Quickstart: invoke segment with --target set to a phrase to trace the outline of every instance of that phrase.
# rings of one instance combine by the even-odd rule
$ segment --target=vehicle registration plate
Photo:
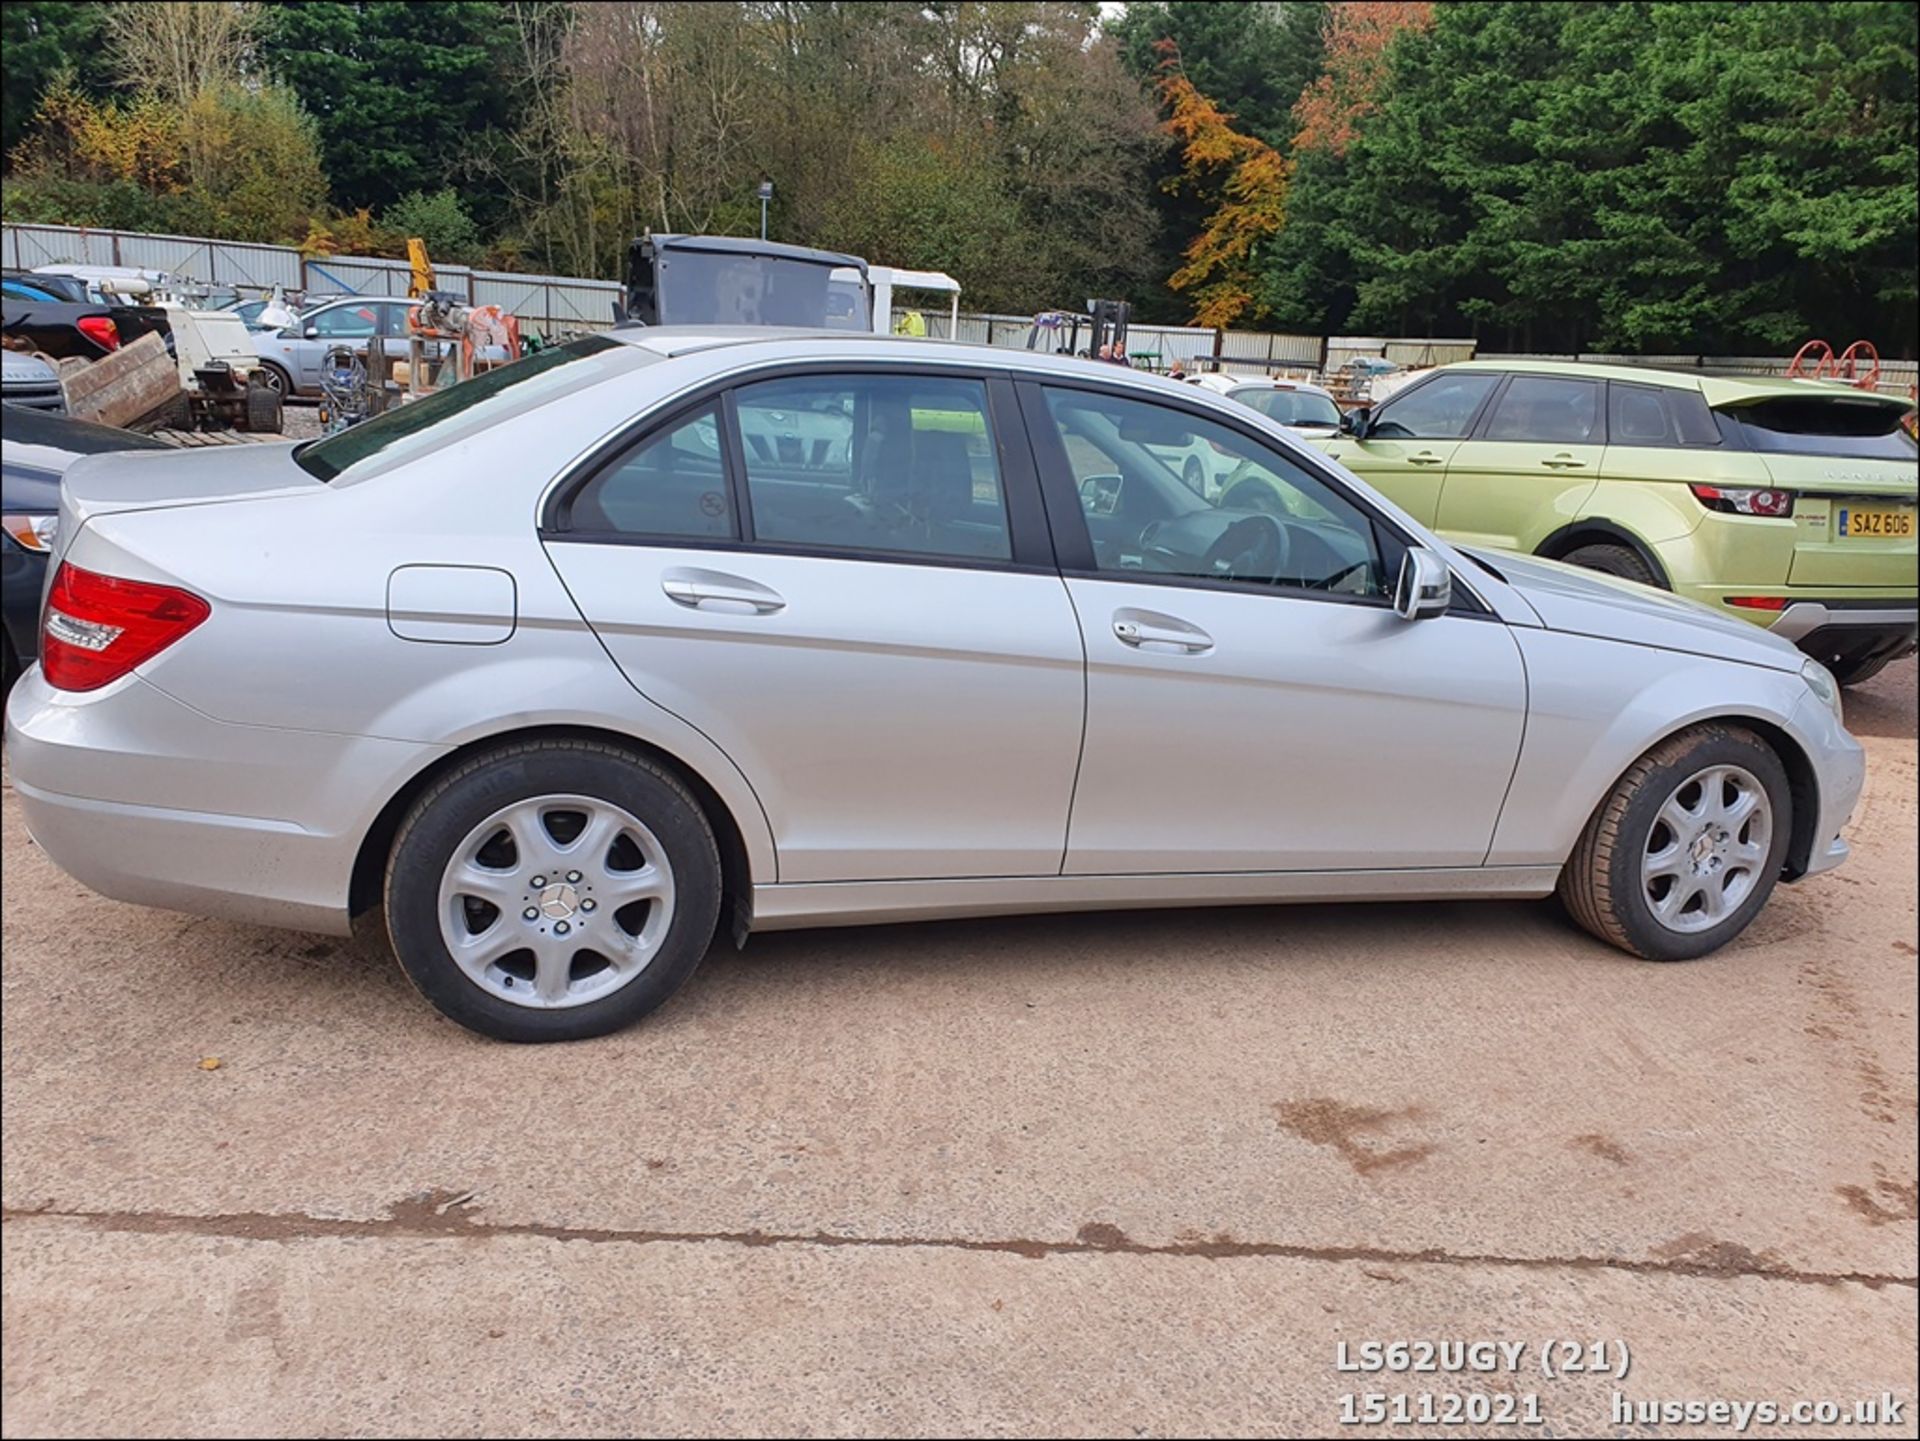
[[[1916,530],[1916,512],[1911,508],[1840,507],[1837,516],[1837,535],[1850,539],[1893,539],[1914,537]]]

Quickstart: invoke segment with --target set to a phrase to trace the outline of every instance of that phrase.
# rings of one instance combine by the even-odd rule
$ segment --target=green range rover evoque
[[[1316,443],[1421,520],[1458,543],[1534,553],[1654,585],[1769,627],[1824,663],[1845,683],[1860,682],[1915,648],[1917,618],[1916,489],[1920,474],[1908,400],[1827,382],[1748,380],[1589,364],[1475,361],[1438,368],[1371,408],[1347,416],[1341,435]],[[1253,493],[1222,504],[1258,503]]]

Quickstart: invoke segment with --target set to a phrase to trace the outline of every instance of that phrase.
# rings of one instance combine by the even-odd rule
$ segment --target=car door
[[[1408,539],[1341,485],[1260,436],[1159,400],[1053,384],[1021,386],[1021,399],[1047,489],[1048,511],[1087,650],[1087,719],[1066,860],[1067,874],[1326,871],[1479,866],[1485,858],[1518,755],[1527,701],[1522,661],[1512,635],[1457,582],[1455,612],[1418,623],[1401,619],[1388,601]],[[1286,500],[1277,515],[1203,505],[1144,454],[1147,444],[1185,431],[1229,452]],[[1106,475],[1096,486],[1078,472],[1098,465]]]
[[[318,390],[324,356],[334,347],[344,345],[364,353],[367,342],[378,334],[382,324],[380,304],[376,301],[358,298],[328,306],[305,318],[301,325],[302,338],[292,346],[296,369],[295,384],[302,391]]]
[[[968,373],[892,369],[788,373],[695,402],[658,422],[567,490],[543,529],[553,561],[586,616],[637,690],[702,730],[734,760],[758,794],[774,834],[783,883],[1059,874],[1084,714],[1084,657],[1072,606],[1051,557],[1037,489],[1006,384]]]
[[[1362,437],[1343,435],[1324,444],[1327,453],[1356,473],[1423,524],[1434,524],[1446,467],[1502,378],[1498,371],[1441,371],[1409,386],[1369,412]]]
[[[1455,449],[1446,470],[1435,528],[1455,542],[1531,552],[1542,539],[1579,517],[1599,478],[1606,440],[1604,384],[1586,377],[1522,373],[1510,376],[1469,438]]]

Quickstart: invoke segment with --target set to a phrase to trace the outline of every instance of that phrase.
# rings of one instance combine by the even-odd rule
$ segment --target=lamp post
[[[764,178],[758,185],[756,192],[761,208],[760,240],[765,241],[767,237],[768,206],[774,191],[773,182]]]

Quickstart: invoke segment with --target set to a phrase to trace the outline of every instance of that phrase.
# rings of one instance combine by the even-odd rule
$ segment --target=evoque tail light
[[[1790,517],[1793,513],[1795,496],[1793,492],[1775,488],[1738,488],[1693,484],[1689,489],[1709,509],[1726,513],[1778,518]]]
[[[64,562],[56,573],[46,604],[40,659],[46,681],[60,690],[91,691],[118,679],[180,639],[208,617],[211,609],[203,598],[179,588],[97,574]]]

